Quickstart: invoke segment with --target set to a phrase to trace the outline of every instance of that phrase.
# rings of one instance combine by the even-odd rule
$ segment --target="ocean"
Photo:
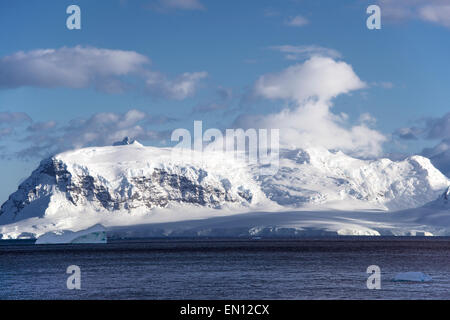
[[[112,241],[105,245],[35,245],[28,241],[0,241],[0,299],[257,299],[450,299],[450,238],[338,237],[337,238],[273,239],[149,239]],[[398,272],[419,271],[432,276],[432,282],[395,282],[391,280]],[[369,276],[366,268],[374,264],[380,268],[381,289],[368,289],[366,283]],[[74,275],[66,273],[68,266],[79,266],[79,278],[80,289],[68,289],[67,280]]]

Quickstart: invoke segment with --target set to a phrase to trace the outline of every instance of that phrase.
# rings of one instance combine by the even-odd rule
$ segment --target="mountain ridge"
[[[331,152],[322,148],[280,150],[280,166],[277,174],[270,176],[258,175],[258,165],[250,165],[221,153],[207,152],[199,153],[168,148],[144,147],[136,141],[128,142],[114,146],[86,148],[65,152],[43,160],[38,167],[18,188],[0,208],[0,223],[4,224],[28,218],[58,215],[60,211],[78,213],[84,209],[99,212],[123,211],[142,214],[156,208],[195,206],[214,209],[231,208],[237,209],[267,206],[274,208],[300,208],[310,206],[326,206],[344,209],[346,204],[357,209],[399,210],[421,206],[436,199],[450,183],[448,179],[433,166],[428,158],[413,156],[398,162],[386,159],[374,160],[363,160],[350,157],[340,152]]]

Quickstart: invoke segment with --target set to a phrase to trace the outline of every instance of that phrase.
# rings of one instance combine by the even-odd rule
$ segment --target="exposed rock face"
[[[51,159],[47,159],[42,161],[39,167],[34,171],[30,177],[20,184],[17,191],[10,195],[9,199],[1,206],[0,213],[0,218],[9,218],[9,220],[15,220],[17,215],[34,201],[38,199],[48,197],[55,189],[59,183],[57,173],[63,172],[59,166],[58,162]]]
[[[177,174],[171,173],[163,169],[155,168],[153,172],[147,176],[129,177],[123,177],[119,188],[111,190],[103,184],[101,180],[88,175],[84,176],[71,176],[65,185],[62,185],[60,190],[64,190],[68,200],[75,205],[82,205],[88,202],[95,202],[104,208],[110,210],[131,209],[143,206],[148,208],[161,207],[165,207],[171,202],[197,204],[202,206],[217,207],[226,202],[234,202],[245,201],[250,203],[252,199],[251,193],[239,192],[234,194],[225,188],[228,182],[225,178],[220,185],[201,184],[202,176],[206,176],[208,173],[200,169],[192,179]],[[56,180],[61,182],[59,174],[64,176],[66,171],[64,170],[56,173]]]
[[[84,207],[88,205],[95,208],[108,211],[142,209],[163,208],[173,204],[188,204],[214,208],[218,208],[227,203],[243,206],[249,206],[254,201],[253,184],[234,182],[219,174],[209,172],[207,168],[198,167],[190,165],[183,166],[162,161],[129,161],[120,163],[120,169],[109,164],[110,160],[114,162],[114,157],[105,163],[96,163],[91,166],[87,164],[70,161],[71,155],[66,153],[63,157],[57,156],[44,160],[28,179],[24,181],[2,206],[0,212],[0,219],[15,221],[22,211],[38,199],[51,198],[57,194],[62,195],[68,206]],[[146,149],[139,144],[113,148],[127,148],[122,151],[138,152]],[[32,210],[40,211],[30,215],[37,216],[44,216],[47,207],[39,207]]]
[[[450,201],[450,187],[448,187],[441,196],[441,199],[447,203],[449,203]]]
[[[114,143],[113,142],[113,146],[128,145],[135,143],[136,141],[129,138],[130,137],[125,137],[122,141],[118,141]]]

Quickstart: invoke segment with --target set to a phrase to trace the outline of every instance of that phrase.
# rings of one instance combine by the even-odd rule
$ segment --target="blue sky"
[[[378,142],[383,150],[376,155],[424,153],[439,160],[443,171],[447,170],[446,150],[450,143],[449,91],[450,77],[450,7],[442,0],[416,1],[412,4],[405,0],[338,1],[326,0],[241,1],[183,0],[134,0],[72,1],[0,0],[0,145],[3,180],[0,189],[0,200],[4,200],[36,166],[43,156],[74,147],[108,144],[117,137],[117,127],[150,145],[166,145],[172,129],[181,127],[191,129],[195,120],[203,120],[206,127],[227,128],[236,124],[242,115],[270,116],[286,108],[297,109],[301,103],[290,92],[273,98],[267,95],[266,86],[257,92],[256,84],[261,77],[280,73],[292,66],[302,66],[315,56],[322,56],[335,63],[345,63],[365,86],[347,86],[323,104],[327,117],[339,116],[332,124],[349,131],[360,122],[369,128],[367,140],[385,137]],[[380,4],[382,16],[382,30],[368,30],[366,26],[366,7],[371,4]],[[76,3],[81,9],[82,30],[67,30],[66,25],[66,7]],[[34,58],[38,49],[55,50],[45,54],[40,52],[38,61]],[[310,75],[305,69],[297,68],[299,78]],[[53,63],[60,58],[52,70],[42,67],[43,63]],[[263,123],[275,125],[268,117]],[[279,77],[274,80],[298,81]],[[364,150],[372,146],[365,140]],[[341,144],[351,153],[348,144]]]

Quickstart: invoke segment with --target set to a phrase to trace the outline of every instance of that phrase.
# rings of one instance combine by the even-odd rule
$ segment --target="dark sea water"
[[[326,239],[268,240],[138,240],[117,241],[104,245],[38,245],[0,241],[0,299],[450,299],[450,238],[344,238]],[[425,283],[402,283],[390,281],[397,272],[420,271],[432,275],[433,281]],[[78,265],[81,270],[81,290],[68,290],[66,284],[67,277],[66,269],[69,265]],[[366,270],[369,265],[378,265],[381,269],[381,290],[369,290],[366,286],[367,275]]]

